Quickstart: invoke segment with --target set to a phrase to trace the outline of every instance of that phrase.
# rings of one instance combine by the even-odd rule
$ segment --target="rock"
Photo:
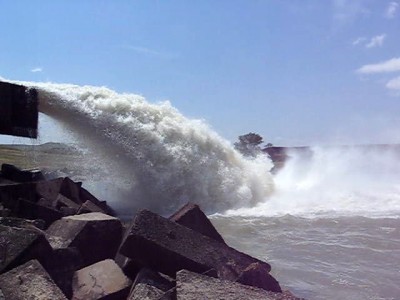
[[[257,262],[251,264],[241,273],[239,277],[236,281],[239,283],[268,290],[271,283],[269,276],[269,271],[264,265]],[[278,290],[279,286],[277,286],[274,290]]]
[[[76,271],[73,277],[73,283],[72,287],[73,291],[73,295],[72,299],[76,300],[105,299],[110,300],[117,299],[115,300],[125,299],[128,295],[130,287],[132,283],[130,279],[125,276],[122,271],[114,261],[110,259],[107,259]]]
[[[20,218],[10,217],[0,217],[0,225],[12,227],[24,228],[29,229],[33,227],[35,227],[41,230],[45,230],[45,224],[44,220],[39,219],[33,220],[29,220]]]
[[[287,294],[270,292],[257,288],[244,285],[234,282],[223,280],[202,275],[185,270],[182,270],[176,273],[176,300],[183,300],[213,299],[226,300],[241,300],[245,299],[272,300],[298,300],[300,299]]]
[[[142,268],[136,277],[129,295],[128,300],[140,300],[144,299],[148,300],[169,299],[175,299],[174,294],[175,283],[173,279],[161,275],[157,272],[147,268]]]
[[[242,272],[251,264],[257,262],[263,265],[266,270],[270,271],[270,265],[238,251],[199,233],[155,214],[147,210],[143,210],[137,214],[121,246],[120,253],[140,263],[153,269],[169,275],[174,276],[176,272],[182,269],[188,269],[195,272],[202,273],[206,272],[214,274],[223,279],[235,281]],[[280,292],[279,283],[270,275],[268,275],[269,284],[268,289],[272,291]]]
[[[180,209],[169,218],[172,221],[196,231],[213,239],[220,242],[225,243],[222,237],[218,232],[204,213],[203,213],[198,205],[192,203],[188,203]]]
[[[44,267],[50,275],[56,284],[69,299],[72,297],[72,282],[73,276],[75,272],[83,267],[83,260],[79,250],[73,247],[68,247],[70,248],[57,249],[52,252],[46,259],[43,263]]]
[[[26,262],[32,259],[37,259],[42,262],[48,257],[52,250],[45,237],[40,230],[25,229],[0,225],[0,273],[1,273]]]
[[[76,183],[69,178],[70,177],[65,177],[63,181],[62,182],[60,189],[60,194],[61,194],[70,199],[74,202],[79,205],[80,205],[84,202],[80,199],[80,191],[82,183]]]
[[[13,165],[9,164],[2,164],[1,171],[2,176],[7,179],[16,182],[21,182],[19,183],[28,182],[42,180],[45,178],[44,177],[40,170],[22,170]]]
[[[46,223],[46,227],[63,217],[63,214],[59,210],[43,205],[39,203],[35,203],[28,200],[22,199],[18,199],[18,209],[13,211],[14,213],[24,218],[31,219],[43,219]]]
[[[36,191],[39,196],[46,199],[50,201],[56,200],[56,199],[60,192],[61,186],[62,183],[64,179],[62,178],[58,178],[50,180],[44,181],[43,181],[36,183]]]
[[[99,207],[89,200],[86,201],[86,202],[82,204],[77,213],[78,214],[93,212],[96,212],[105,213],[105,211]]]
[[[33,138],[37,138],[38,120],[38,100],[37,91],[34,89],[27,88],[23,86],[5,82],[0,82],[0,134],[3,134]]]
[[[53,281],[49,275],[37,260],[32,260],[4,274],[0,275],[0,286],[5,297],[5,299],[15,300],[38,299],[45,299],[60,300],[67,299],[65,296]]]
[[[47,229],[48,239],[53,249],[60,249],[70,247],[76,247],[82,255],[85,266],[108,258],[114,258],[116,254],[122,238],[122,226],[120,220],[114,217],[100,213],[89,213],[79,215],[64,217],[54,223]]]
[[[99,200],[90,193],[90,192],[83,188],[81,188],[80,191],[80,200],[81,198],[82,202],[86,202],[88,200],[92,203],[101,208],[106,214],[114,216],[116,214],[115,213],[112,208],[108,206],[106,201],[101,201]]]

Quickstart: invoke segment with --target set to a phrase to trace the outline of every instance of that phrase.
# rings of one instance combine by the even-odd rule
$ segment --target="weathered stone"
[[[18,199],[18,209],[14,213],[24,218],[31,219],[41,219],[45,221],[47,226],[46,227],[62,217],[63,217],[62,213],[58,210],[47,206],[36,203],[23,199]]]
[[[75,272],[83,267],[83,262],[82,257],[78,249],[72,247],[68,247],[70,248],[57,249],[52,252],[46,259],[43,263],[44,267],[57,285],[68,298],[72,298],[72,279]]]
[[[143,267],[142,265],[131,259],[119,253],[118,252],[115,258],[115,261],[118,265],[123,271],[125,275],[129,277],[131,280],[135,280],[136,277],[138,273]]]
[[[122,226],[120,221],[114,217],[100,213],[89,213],[86,214],[64,217],[52,224],[47,231],[49,241],[53,249],[58,249],[70,247],[76,247],[82,255],[85,266],[108,258],[114,258],[122,238]]]
[[[115,213],[112,208],[108,206],[106,201],[101,201],[99,200],[88,191],[86,189],[82,188],[80,190],[80,200],[81,198],[82,202],[86,202],[88,200],[92,203],[101,208],[106,214],[114,216],[116,214]]]
[[[30,201],[34,203],[38,201],[36,190],[36,183],[11,183],[13,184],[1,185],[0,188],[0,201],[3,205],[5,207],[11,210],[15,215],[19,215],[19,206],[18,199],[24,199]]]
[[[61,185],[60,189],[60,193],[74,202],[80,205],[84,202],[80,199],[80,191],[82,183],[76,183],[69,178],[70,177],[65,177]]]
[[[198,205],[192,203],[188,203],[185,205],[170,217],[169,219],[179,224],[189,228],[200,233],[220,242],[225,243],[222,237],[215,228],[207,217],[202,211]]]
[[[40,170],[22,170],[13,165],[9,164],[2,164],[1,171],[2,176],[7,179],[17,182],[23,183],[24,182],[30,182],[34,181],[43,180],[44,179],[43,175]]]
[[[72,287],[73,291],[73,295],[72,299],[77,300],[105,299],[110,300],[115,300],[125,299],[128,295],[130,287],[132,283],[130,279],[124,275],[122,271],[114,261],[110,259],[107,259],[76,271],[73,277],[73,283]]]
[[[38,195],[43,198],[47,199],[51,201],[56,200],[57,196],[58,196],[60,191],[61,185],[64,179],[62,178],[57,178],[55,179],[38,182],[36,184],[36,190]]]
[[[32,259],[37,259],[42,262],[48,257],[52,250],[44,235],[42,234],[40,230],[25,229],[0,225],[0,273],[10,269],[16,266],[24,263]]]
[[[82,204],[77,213],[78,214],[80,214],[92,212],[96,212],[105,213],[105,211],[98,206],[94,204],[94,203],[89,200],[88,200],[84,203]]]
[[[253,299],[264,300],[298,300],[300,299],[287,294],[270,292],[259,288],[252,287],[234,282],[223,280],[202,275],[185,270],[182,270],[176,273],[176,292],[177,300],[189,300],[208,299],[231,300]]]
[[[149,300],[168,299],[174,299],[174,292],[175,284],[172,278],[170,278],[161,275],[157,272],[147,268],[142,268],[136,277],[129,295],[128,300],[136,300],[145,299]]]
[[[4,274],[0,275],[0,286],[6,299],[15,300],[38,299],[49,299],[56,300],[67,299],[62,292],[53,281],[49,275],[37,260],[32,260]]]
[[[80,206],[80,205],[63,195],[62,194],[58,194],[57,199],[56,197],[57,206],[73,208],[74,209],[77,211],[79,210]]]
[[[33,138],[37,138],[38,118],[38,102],[37,91],[20,85],[13,84],[6,82],[0,82],[0,134],[28,137]]]
[[[270,270],[270,265],[238,251],[199,233],[155,214],[146,210],[142,210],[135,218],[121,247],[120,252],[124,255],[131,258],[140,263],[153,269],[169,275],[174,276],[176,272],[182,269],[187,269],[199,273],[216,271],[219,278],[235,281],[242,272],[251,264],[257,262],[264,265],[266,270]],[[278,283],[270,274],[268,278],[270,282],[268,289],[272,291],[281,291]]]
[[[262,264],[261,264],[257,262],[251,264],[241,273],[239,277],[236,281],[239,283],[251,286],[260,288],[265,289],[267,290],[270,283],[269,274],[269,270],[265,268],[266,267]]]
[[[33,226],[39,229],[44,230],[45,228],[45,224],[44,220],[39,219],[33,220],[29,220],[20,218],[10,217],[0,217],[0,225],[2,225],[12,227],[25,228],[29,229]]]
[[[63,216],[69,216],[77,214],[77,210],[75,208],[67,207],[64,206],[60,208],[60,212],[61,212]]]

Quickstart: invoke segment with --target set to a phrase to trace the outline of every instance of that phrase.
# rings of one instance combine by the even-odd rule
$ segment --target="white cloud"
[[[390,2],[386,10],[385,17],[389,19],[390,19],[394,18],[397,13],[397,12],[400,7],[399,3],[397,2],[391,1],[393,2]]]
[[[365,65],[358,69],[357,73],[365,74],[380,73],[384,73],[400,71],[400,57],[396,58],[393,58],[389,60],[375,64],[371,64]]]
[[[392,79],[388,82],[387,81],[386,87],[389,89],[395,90],[399,90],[400,92],[400,76],[397,77]]]
[[[118,47],[120,47],[124,49],[130,50],[142,55],[150,56],[159,58],[164,59],[171,59],[176,58],[176,56],[178,55],[169,53],[157,51],[152,49],[140,46],[132,45],[122,45]]]
[[[368,17],[371,13],[369,9],[365,7],[365,1],[361,0],[332,0],[333,8],[333,29],[335,31],[344,27],[347,25],[351,24],[359,18],[362,17]]]
[[[40,67],[35,67],[37,68],[31,69],[31,71],[32,73],[36,73],[41,72],[44,70]]]
[[[358,45],[365,42],[367,39],[364,37],[359,37],[353,41],[352,44],[354,46]]]
[[[382,34],[377,36],[372,37],[369,43],[364,46],[367,48],[381,47],[383,44],[386,37],[386,34]]]

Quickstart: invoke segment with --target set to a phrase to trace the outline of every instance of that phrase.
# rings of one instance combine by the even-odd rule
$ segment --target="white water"
[[[400,217],[400,183],[399,179],[400,169],[400,148],[380,147],[317,147],[311,149],[308,154],[297,151],[289,153],[291,158],[280,172],[274,177],[275,191],[269,199],[251,208],[243,208],[228,211],[226,215],[237,216],[281,216],[287,214],[305,217],[338,216],[393,217]]]
[[[267,261],[272,264],[272,273],[280,282],[301,297],[309,299],[398,299],[400,274],[396,262],[400,260],[400,180],[400,155],[397,148],[313,148],[311,156],[300,152],[290,153],[291,158],[280,172],[272,178],[269,172],[271,165],[269,159],[246,160],[225,141],[200,121],[186,119],[168,103],[150,104],[141,96],[116,93],[106,88],[37,83],[22,83],[39,89],[40,110],[61,122],[64,130],[87,151],[84,164],[80,167],[91,173],[87,182],[99,183],[92,192],[106,200],[122,214],[132,215],[135,209],[145,207],[164,213],[177,209],[182,203],[189,200],[200,204],[202,208],[214,214],[212,220],[227,242],[238,249]]]
[[[128,214],[126,210],[145,207],[165,212],[174,210],[185,202],[190,201],[200,204],[202,208],[209,212],[223,211],[230,208],[252,207],[267,197],[272,191],[272,180],[269,171],[272,165],[268,158],[260,157],[254,160],[246,159],[233,149],[231,145],[212,130],[202,121],[187,119],[167,102],[155,104],[149,103],[141,96],[130,94],[120,94],[103,87],[81,86],[62,84],[22,82],[22,84],[38,89],[40,106],[40,111],[53,117],[65,124],[80,145],[88,149],[87,162],[81,168],[91,168],[96,165],[102,178],[100,190],[106,186],[118,195],[108,195],[120,199],[109,199],[111,205],[122,208]]]

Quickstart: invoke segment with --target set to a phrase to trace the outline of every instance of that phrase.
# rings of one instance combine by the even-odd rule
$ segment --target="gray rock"
[[[62,300],[67,299],[61,291],[56,285],[45,270],[37,260],[31,260],[25,264],[13,269],[6,273],[0,275],[0,286],[4,295],[5,299],[9,300],[43,299]]]
[[[192,271],[200,273],[216,271],[214,274],[223,279],[235,281],[242,272],[251,264],[257,262],[263,265],[266,270],[270,271],[270,265],[238,251],[199,233],[162,217],[147,210],[143,210],[136,216],[120,249],[120,253],[148,267],[174,277],[176,272],[182,269],[188,269]],[[278,282],[270,275],[268,275],[269,284],[268,289],[272,291],[280,292],[281,290]]]
[[[44,220],[39,219],[33,220],[29,220],[20,218],[10,217],[0,217],[0,225],[12,227],[25,228],[29,229],[33,227],[32,226],[42,230],[44,230],[45,226],[45,224]]]
[[[203,212],[198,205],[192,203],[188,203],[185,205],[171,216],[169,219],[179,224],[189,228],[213,239],[220,242],[225,243],[222,237],[215,228],[207,217]]]
[[[32,259],[37,259],[42,262],[50,255],[52,250],[41,230],[25,229],[0,225],[0,273],[1,273],[26,262]]]
[[[287,294],[270,292],[258,288],[252,287],[229,281],[210,277],[185,270],[181,270],[176,275],[176,290],[177,300],[194,300],[207,299],[230,300],[241,300],[245,299],[260,300],[296,300],[300,299]]]
[[[105,299],[110,300],[116,300],[125,299],[128,295],[130,287],[132,283],[130,279],[124,275],[122,271],[114,261],[110,259],[107,259],[79,270],[75,272],[73,279],[73,283],[72,287],[73,291],[73,295],[72,299],[77,300]]]
[[[100,213],[89,213],[79,215],[64,217],[52,224],[46,232],[51,246],[55,249],[60,249],[70,247],[76,247],[82,255],[85,266],[109,258],[114,258],[116,254],[122,238],[122,225],[118,218]]]
[[[163,300],[171,299],[175,299],[174,294],[174,290],[175,284],[173,279],[162,275],[155,271],[151,270],[147,268],[142,268],[137,275],[129,295],[128,300],[142,300],[140,299],[152,300],[165,299]]]

